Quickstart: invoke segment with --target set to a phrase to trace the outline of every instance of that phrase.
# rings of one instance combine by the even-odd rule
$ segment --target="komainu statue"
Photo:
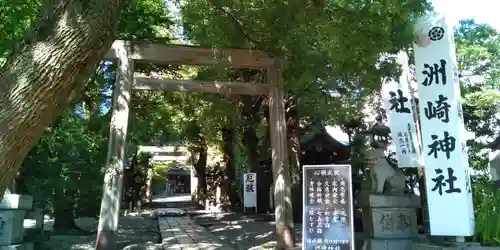
[[[365,158],[365,162],[368,166],[370,170],[369,176],[367,176],[362,189],[369,189],[371,193],[384,194],[403,194],[405,189],[405,177],[402,171],[396,166],[390,164],[385,154],[385,152],[389,144],[389,140],[390,128],[383,124],[380,117],[377,117],[377,123],[371,128],[372,140],[372,148],[366,152]]]

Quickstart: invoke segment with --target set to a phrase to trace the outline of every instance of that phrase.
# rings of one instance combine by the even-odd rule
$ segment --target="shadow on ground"
[[[262,247],[270,247],[275,245],[276,241],[274,216],[270,214],[254,215],[247,215],[239,213],[199,213],[191,213],[192,218],[200,225],[204,227],[221,240],[226,242],[241,250],[258,249]],[[295,224],[296,239],[297,243],[301,243],[301,224]]]
[[[138,249],[145,250],[160,250],[161,237],[159,231],[158,223],[155,217],[146,212],[139,215],[120,216],[118,238],[118,249],[134,250]],[[84,236],[58,235],[52,235],[49,240],[45,242],[45,246],[50,249],[57,250],[63,249],[72,250],[89,250],[95,248],[96,233]],[[95,218],[82,218],[75,220],[78,226],[85,230],[92,231],[96,231],[98,224],[98,220]],[[51,221],[44,222],[44,228],[49,231],[52,226]]]

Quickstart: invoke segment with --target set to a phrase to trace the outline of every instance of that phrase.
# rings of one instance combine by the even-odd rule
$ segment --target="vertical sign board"
[[[256,187],[257,189],[256,178],[256,173],[244,173],[244,181],[243,185],[244,191],[244,208],[257,208],[257,192]]]
[[[465,141],[466,137],[461,104],[461,98],[452,26],[443,15],[432,13],[421,19],[417,26],[417,31],[420,37],[419,44],[415,44],[415,60],[418,85],[420,118],[421,122],[424,163],[429,214],[430,231],[432,235],[455,236],[469,236],[474,234],[474,219],[469,168]]]
[[[409,91],[408,77],[409,73],[408,58],[405,52],[400,52],[397,57],[397,61],[402,67],[402,73],[397,82],[392,80],[384,84],[382,91],[382,99],[388,116],[388,120],[391,131],[392,140],[394,144],[399,167],[401,168],[418,167],[420,166],[420,152],[417,137],[416,126],[412,106],[412,96]]]
[[[314,250],[318,249],[333,250],[354,250],[353,206],[352,197],[352,178],[350,165],[305,165],[303,172],[303,235],[302,241],[304,250]]]

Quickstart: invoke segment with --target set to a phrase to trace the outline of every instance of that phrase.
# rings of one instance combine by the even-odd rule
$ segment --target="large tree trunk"
[[[303,169],[300,163],[301,152],[300,145],[300,119],[297,108],[297,103],[295,99],[290,103],[286,116],[287,124],[287,147],[288,153],[290,166],[292,186],[291,193],[292,191],[292,200],[293,216],[294,222],[302,222],[303,201],[302,186],[302,173]]]
[[[199,154],[198,160],[197,161],[194,165],[198,180],[197,189],[197,201],[199,205],[204,206],[205,206],[205,202],[207,198],[207,188],[206,173],[206,169],[208,158],[208,147],[203,136],[201,139],[200,145],[197,145],[197,150]]]
[[[259,113],[264,98],[260,97],[256,100],[250,96],[243,96],[242,114],[245,124],[243,130],[242,142],[246,149],[250,172],[253,172],[257,174],[257,213],[264,213],[268,212],[270,203],[269,196],[269,189],[272,182],[272,171],[269,166],[264,166],[262,159],[264,158],[267,160],[269,146],[264,146],[266,149],[263,156],[259,150],[259,139],[257,135],[256,129],[261,121],[261,117]],[[269,133],[268,129],[267,133]]]
[[[261,157],[258,148],[259,139],[256,133],[255,124],[247,124],[243,129],[242,143],[245,146],[249,165],[249,168],[250,172],[258,172],[260,167],[260,161]]]
[[[246,148],[250,171],[257,173],[257,213],[264,213],[268,212],[270,204],[270,194],[269,190],[272,183],[272,170],[269,164],[263,165],[261,159],[265,157],[265,159],[269,162],[271,162],[270,157],[268,161],[267,159],[268,158],[267,149],[264,157],[261,156],[258,149],[258,141],[259,139],[256,133],[255,127],[253,123],[253,125],[249,125],[244,128],[243,137],[243,143]]]
[[[54,231],[58,232],[72,230],[81,230],[77,226],[74,219],[74,203],[70,193],[68,193],[68,190],[65,190],[61,187],[59,187],[54,189],[54,202],[55,200],[54,209],[54,223],[53,227]]]
[[[261,120],[259,113],[264,98],[258,97],[260,99],[256,99],[251,96],[241,96],[242,100],[241,111],[242,116],[245,121],[243,128],[243,136],[242,141],[245,146],[247,150],[249,166],[251,172],[257,172],[260,165],[260,155],[258,149],[259,139],[256,132],[256,128],[259,124]]]
[[[222,129],[223,145],[223,161],[225,165],[224,168],[224,173],[228,179],[232,180],[234,179],[235,171],[234,167],[235,163],[234,140],[235,142],[234,129],[232,128],[227,127]]]
[[[268,129],[266,132],[266,136],[263,144],[259,150],[261,157],[266,159],[261,163],[262,166],[260,174],[267,178],[262,178],[266,186],[266,190],[267,201],[269,212],[274,212],[275,208],[274,197],[274,191],[273,186],[274,180],[272,166],[272,161],[271,138],[271,131]],[[269,116],[270,118],[269,107],[264,110],[264,118],[269,126],[270,121]],[[263,165],[262,163],[267,163]],[[258,174],[259,176],[259,171]]]
[[[74,217],[74,200],[72,196],[73,193],[69,190],[65,188],[65,185],[59,185],[54,188],[53,193],[54,218],[54,223],[53,227],[54,231],[59,232],[65,232],[71,230],[77,230],[78,228],[75,222]],[[59,163],[55,163],[53,166],[58,173],[61,179],[62,174],[63,166]],[[49,149],[49,154],[51,158],[57,158],[57,153],[53,152],[56,150]],[[65,181],[62,179],[56,181],[62,183]],[[71,176],[68,177],[71,178]]]
[[[222,128],[223,146],[223,162],[224,166],[223,177],[221,184],[221,201],[223,205],[226,209],[231,208],[237,204],[238,196],[236,192],[234,187],[235,167],[235,150],[234,146],[235,142],[234,128],[228,127]]]
[[[287,141],[289,161],[290,165],[291,175],[292,184],[300,184],[302,177],[302,169],[300,163],[300,154],[301,156],[300,148],[300,118],[297,109],[296,104],[296,100],[290,104],[288,112],[286,113],[287,127]]]
[[[49,0],[32,31],[21,44],[14,49],[0,73],[0,122],[1,126],[0,135],[0,193],[1,195],[17,171],[28,152],[34,146],[46,127],[54,122],[57,117],[67,108],[71,100],[80,94],[83,88],[84,82],[96,64],[110,48],[116,34],[118,21],[124,0],[93,0],[83,1],[61,0]]]

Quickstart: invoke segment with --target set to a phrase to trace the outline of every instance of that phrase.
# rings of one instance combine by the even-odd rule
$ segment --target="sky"
[[[500,30],[500,19],[498,16],[498,11],[500,8],[500,0],[430,0],[436,8],[442,8],[446,9],[449,20],[453,22],[454,24],[458,24],[458,21],[462,19],[472,18],[476,20],[477,23],[486,23],[492,26],[498,30]]]

